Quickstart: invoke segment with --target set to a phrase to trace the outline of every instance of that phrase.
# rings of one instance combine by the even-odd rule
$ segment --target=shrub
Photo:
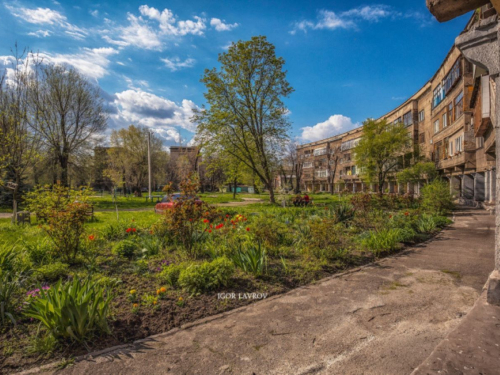
[[[452,223],[452,220],[444,216],[433,216],[435,222],[437,227],[442,228]]]
[[[28,243],[24,244],[24,248],[30,260],[35,266],[39,266],[48,263],[52,258],[54,250],[52,246],[47,239],[41,240],[43,241],[32,243]]]
[[[344,202],[343,202],[335,206],[334,207],[334,212],[337,222],[346,224],[353,219],[355,210],[354,212],[353,206]]]
[[[56,281],[68,275],[69,265],[64,263],[58,262],[54,262],[40,267],[35,270],[35,276],[37,280],[44,281]]]
[[[190,293],[194,295],[204,292],[217,289],[222,286],[226,286],[234,272],[234,265],[230,260],[224,257],[222,257],[210,262],[204,262],[201,264],[194,264],[181,271],[178,282],[179,286],[180,286]]]
[[[256,218],[253,227],[252,225],[252,230],[257,240],[265,244],[269,248],[277,247],[281,245],[289,245],[293,242],[292,238],[287,235],[289,230],[287,225],[278,221],[275,217],[271,216],[263,216]]]
[[[158,255],[161,250],[163,249],[164,245],[164,241],[160,238],[156,236],[148,236],[150,237],[145,237],[141,240],[140,244],[141,252],[142,256],[147,257]]]
[[[49,289],[40,288],[40,295],[31,300],[24,314],[40,322],[57,340],[70,339],[79,342],[84,342],[98,332],[110,333],[107,321],[107,317],[111,301],[113,296],[105,291],[103,287],[87,279],[82,282],[76,278],[71,282],[64,283],[60,281]]]
[[[255,276],[261,275],[267,271],[267,255],[265,249],[262,248],[259,241],[257,246],[253,245],[249,246],[243,251],[241,247],[235,253],[232,258],[233,263],[239,268],[246,272],[253,274]]]
[[[113,241],[118,240],[125,238],[126,234],[126,229],[128,228],[127,224],[126,224],[122,222],[118,221],[106,225],[102,230],[101,232],[102,236],[104,239]]]
[[[445,214],[449,212],[454,207],[453,200],[448,184],[441,180],[437,179],[432,182],[426,185],[421,189],[421,193],[422,199],[421,205],[423,209],[429,212],[440,214]]]
[[[437,226],[433,216],[429,215],[422,215],[417,222],[416,225],[418,232],[423,233],[430,233],[436,230]]]
[[[113,253],[118,256],[130,259],[133,258],[136,252],[137,248],[137,244],[134,242],[130,240],[123,240],[114,245],[114,246],[112,250]]]
[[[2,325],[6,322],[7,318],[15,325],[16,323],[14,317],[14,304],[13,302],[14,296],[19,289],[21,285],[21,279],[20,275],[15,275],[13,271],[1,270],[0,268],[0,317]]]
[[[0,272],[3,271],[13,271],[15,267],[15,263],[17,256],[17,254],[15,250],[15,246],[7,248],[8,247],[3,246],[1,247],[0,248]]]
[[[158,274],[158,278],[163,282],[173,287],[175,287],[178,285],[178,281],[181,271],[185,269],[186,268],[186,264],[182,263],[181,264],[174,265],[176,264],[171,264],[163,268],[163,270]]]
[[[398,242],[407,243],[413,241],[417,235],[415,231],[410,227],[404,227],[398,229],[399,234],[398,238]]]
[[[383,229],[377,232],[371,230],[366,237],[362,240],[362,244],[369,250],[377,257],[385,253],[389,253],[398,248],[399,243],[401,236],[400,229]]]
[[[35,189],[27,195],[28,209],[36,213],[38,217],[47,222],[42,227],[49,236],[55,245],[56,255],[60,257],[67,263],[73,263],[80,248],[80,243],[84,230],[84,224],[88,217],[87,214],[91,206],[87,203],[90,192],[88,188],[81,191],[76,191],[57,185],[52,187],[48,187]]]

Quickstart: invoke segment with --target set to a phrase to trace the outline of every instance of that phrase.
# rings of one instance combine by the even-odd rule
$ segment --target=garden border
[[[382,263],[390,259],[404,254],[417,246],[426,244],[432,241],[455,223],[455,214],[454,210],[451,217],[452,223],[433,234],[426,240],[410,246],[405,246],[402,250],[369,263],[352,269],[317,280],[305,285],[290,289],[287,292],[278,294],[265,299],[259,300],[244,306],[240,307],[214,315],[196,320],[171,329],[171,330],[139,339],[127,344],[118,345],[86,354],[74,357],[73,359],[75,363],[96,358],[101,357],[113,352],[117,355],[122,354],[126,354],[139,349],[143,343],[155,341],[155,338],[170,336],[182,330],[186,330],[217,320],[221,319],[248,308],[256,304],[276,299],[282,297],[290,292],[308,288],[313,285],[321,284],[333,279],[359,272],[376,264]],[[29,374],[35,374],[51,370],[56,369],[68,359],[64,359],[36,367],[31,368],[18,373],[22,375]]]

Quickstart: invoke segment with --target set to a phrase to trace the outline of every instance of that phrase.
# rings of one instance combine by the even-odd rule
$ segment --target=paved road
[[[436,346],[462,319],[472,307],[493,266],[494,217],[483,211],[469,209],[456,214],[456,223],[441,233],[433,240],[367,267],[271,298],[197,324],[147,339],[132,345],[81,361],[57,374],[205,374],[287,374],[369,374],[392,375],[410,374],[432,351]]]

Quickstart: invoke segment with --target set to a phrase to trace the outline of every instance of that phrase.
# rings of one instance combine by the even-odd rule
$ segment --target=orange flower
[[[153,305],[156,305],[157,303],[157,301],[155,299],[153,302]]]
[[[163,294],[164,293],[166,292],[166,288],[165,287],[161,287],[160,290]]]
[[[405,212],[404,215],[407,216],[409,215],[409,212]]]
[[[91,241],[94,241],[95,240],[95,236],[93,235],[91,235],[87,238]]]
[[[161,293],[160,289],[159,289],[156,291],[157,295],[160,295]]]
[[[134,308],[137,308],[138,306],[137,302],[136,304],[135,302],[133,305]]]

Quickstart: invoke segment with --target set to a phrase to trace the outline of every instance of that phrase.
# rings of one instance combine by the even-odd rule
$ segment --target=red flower
[[[132,228],[132,231],[135,232],[136,232],[136,228]]]
[[[404,215],[407,216],[409,215],[409,212],[405,212]]]
[[[191,218],[188,220],[191,222],[194,220]]]
[[[132,228],[127,228],[126,231],[126,233],[130,233],[132,230]]]
[[[213,226],[211,223],[209,227],[212,228]]]
[[[209,220],[208,219],[204,219],[203,222],[205,223],[209,223]]]
[[[392,215],[389,215],[389,219],[393,218],[392,217]]]
[[[229,216],[229,214],[226,214],[226,218],[230,217]]]
[[[95,240],[95,236],[93,235],[91,235],[87,238],[91,241],[94,241]]]
[[[250,231],[250,228],[248,227],[247,226],[246,231]]]
[[[247,218],[244,218],[244,221],[247,221]]]
[[[210,233],[212,233],[212,230],[210,229],[207,231]]]

